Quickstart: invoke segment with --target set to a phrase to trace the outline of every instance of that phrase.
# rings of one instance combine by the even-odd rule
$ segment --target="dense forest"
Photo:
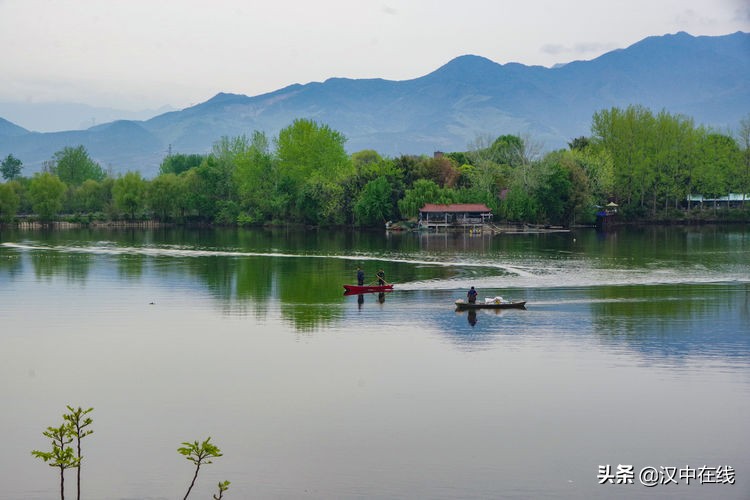
[[[562,225],[591,224],[599,207],[613,201],[619,205],[621,220],[679,220],[709,211],[717,218],[717,205],[690,202],[690,194],[713,199],[733,193],[750,193],[750,115],[740,123],[736,133],[712,130],[695,124],[691,118],[634,106],[599,111],[593,115],[590,136],[571,139],[569,148],[542,154],[542,148],[532,138],[510,135],[477,138],[467,151],[436,153],[432,156],[402,155],[394,158],[384,157],[371,149],[347,155],[344,136],[326,125],[299,118],[271,139],[258,130],[249,137],[222,137],[207,155],[171,153],[163,159],[158,177],[145,180],[136,170],[114,177],[93,160],[83,146],[62,148],[32,178],[22,176],[23,164],[10,153],[0,164],[4,183],[0,184],[0,219],[8,223],[23,217],[41,221],[154,220],[167,222],[230,225],[288,224],[382,226],[383,222],[414,219],[424,203],[483,203],[492,208],[496,221]],[[731,218],[747,221],[750,208],[742,203],[737,210],[721,210]]]

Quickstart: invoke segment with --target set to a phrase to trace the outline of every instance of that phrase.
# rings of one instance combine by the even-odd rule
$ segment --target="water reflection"
[[[696,285],[687,286],[633,287],[602,288],[592,290],[593,300],[590,309],[594,330],[605,343],[628,346],[648,357],[662,360],[666,358],[678,359],[693,355],[711,356],[745,357],[750,356],[750,332],[746,327],[750,322],[750,309],[747,304],[750,286],[722,285]]]
[[[481,279],[487,293],[506,294],[499,286],[512,286],[543,299],[553,289],[565,300],[575,297],[588,305],[584,314],[570,321],[595,331],[604,340],[631,342],[634,349],[648,350],[648,343],[636,339],[657,337],[673,340],[669,353],[706,352],[719,346],[729,347],[748,340],[737,333],[750,321],[747,287],[701,286],[688,280],[720,280],[732,275],[747,281],[750,274],[746,256],[750,247],[747,230],[712,228],[636,228],[625,232],[531,235],[470,236],[458,234],[382,234],[341,231],[247,230],[189,230],[185,229],[105,231],[89,230],[50,233],[4,232],[0,253],[0,272],[10,276],[22,273],[26,261],[38,279],[49,280],[61,275],[69,282],[85,284],[92,274],[108,275],[113,261],[119,278],[133,282],[158,281],[157,286],[197,288],[206,291],[225,314],[253,315],[261,321],[274,311],[300,331],[338,325],[349,313],[340,285],[351,280],[355,260],[368,270],[383,268],[397,283],[397,290],[420,291],[421,295],[401,296],[387,308],[391,320],[407,324],[413,321],[414,310],[400,306],[415,300],[417,309],[429,301],[446,299],[444,295]],[[482,336],[503,326],[475,311],[467,313],[460,328],[449,314],[430,319],[445,334],[463,336],[468,327]],[[711,342],[709,332],[715,323],[726,330],[720,341]],[[611,286],[580,285],[581,276],[587,276],[586,282],[616,283]],[[386,293],[380,293],[371,299],[386,308]],[[653,286],[624,285],[644,277]],[[542,328],[530,313],[526,329]],[[369,299],[360,294],[356,300],[360,312]],[[677,285],[669,282],[682,279],[688,281]],[[570,282],[571,289],[560,288]]]

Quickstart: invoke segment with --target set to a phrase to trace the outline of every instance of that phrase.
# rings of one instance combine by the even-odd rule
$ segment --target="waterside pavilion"
[[[490,222],[493,216],[490,208],[483,204],[425,204],[419,211],[419,217],[418,224],[420,229],[459,227],[463,228],[465,227],[480,226]]]

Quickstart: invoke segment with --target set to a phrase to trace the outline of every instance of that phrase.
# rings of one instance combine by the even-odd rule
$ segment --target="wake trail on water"
[[[457,269],[459,276],[452,278],[444,278],[396,283],[397,289],[407,291],[425,291],[466,289],[472,286],[484,289],[531,288],[575,288],[601,286],[679,284],[711,284],[750,283],[750,275],[746,266],[710,270],[699,264],[687,267],[678,261],[656,269],[637,269],[622,267],[599,268],[584,260],[568,260],[562,263],[536,259],[510,263],[493,260],[435,260],[403,256],[344,254],[310,254],[267,251],[255,252],[190,248],[181,246],[148,247],[124,247],[103,242],[97,245],[84,246],[66,245],[41,245],[7,242],[0,246],[22,251],[47,251],[104,255],[136,255],[173,258],[223,257],[234,258],[259,258],[333,259],[362,262],[383,262]],[[490,271],[490,275],[476,276],[461,272],[468,269],[482,269]]]
[[[255,252],[237,251],[205,250],[175,246],[171,247],[124,247],[103,245],[99,246],[49,246],[14,243],[2,243],[0,246],[27,251],[54,251],[64,253],[80,253],[106,255],[139,255],[159,257],[209,257],[213,256],[236,257],[268,257],[291,258],[332,259],[352,261],[373,261],[445,267],[455,267],[496,268],[519,274],[526,274],[523,270],[500,264],[483,262],[445,261],[416,259],[405,257],[398,257],[351,254],[347,255],[331,254],[306,254],[275,252]]]

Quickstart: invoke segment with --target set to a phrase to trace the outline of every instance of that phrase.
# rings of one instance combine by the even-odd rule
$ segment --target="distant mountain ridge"
[[[562,147],[573,137],[589,134],[592,114],[598,110],[639,104],[655,110],[692,116],[697,123],[722,129],[736,128],[741,118],[750,113],[750,34],[741,32],[715,37],[678,34],[649,37],[625,49],[616,50],[589,61],[576,61],[552,68],[514,63],[500,64],[476,55],[460,56],[423,77],[402,81],[332,78],[322,82],[291,85],[270,93],[255,96],[221,93],[202,103],[179,111],[165,113],[144,121],[116,121],[81,130],[52,133],[33,133],[0,120],[0,158],[12,153],[24,162],[26,175],[64,146],[83,144],[95,160],[115,171],[138,170],[147,176],[154,176],[167,150],[185,153],[206,153],[220,136],[235,136],[263,129],[271,138],[297,118],[311,118],[345,134],[349,152],[372,148],[384,155],[429,154],[436,150],[463,151],[480,135],[527,134],[550,149]]]

